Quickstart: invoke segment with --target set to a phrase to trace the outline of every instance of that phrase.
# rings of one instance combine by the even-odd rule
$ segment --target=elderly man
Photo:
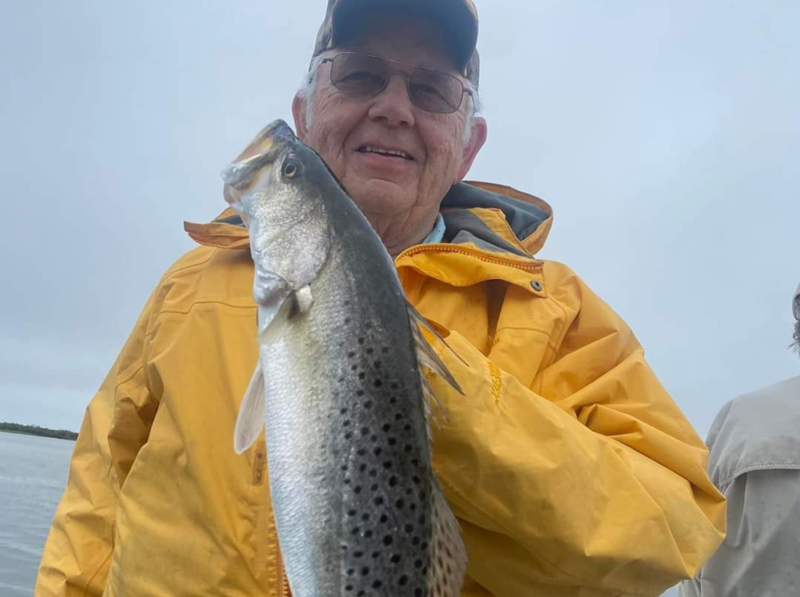
[[[449,344],[469,366],[449,357],[448,364],[467,395],[444,403],[450,418],[434,436],[434,465],[454,514],[458,515],[470,558],[462,595],[532,596],[653,595],[695,573],[723,539],[724,501],[706,475],[706,448],[644,362],[643,352],[629,328],[566,266],[536,259],[552,223],[551,209],[543,201],[504,186],[462,182],[487,136],[487,123],[476,115],[478,74],[476,10],[469,0],[330,0],[311,64],[308,86],[293,99],[297,134],[321,154],[371,222],[394,258],[408,298],[423,315],[447,331]],[[232,452],[232,434],[240,400],[256,361],[255,320],[247,231],[229,211],[208,225],[187,225],[188,232],[201,246],[183,257],[164,275],[101,389],[89,405],[73,458],[68,484],[45,549],[36,593],[43,596],[284,595],[287,590],[269,499],[263,438],[240,458]]]
[[[727,537],[720,549],[693,580],[682,583],[679,594],[685,597],[786,597],[800,594],[800,376],[737,398],[726,404],[717,416],[709,433],[711,477],[728,499]],[[792,299],[792,311],[795,319],[794,346],[800,353],[800,285]]]

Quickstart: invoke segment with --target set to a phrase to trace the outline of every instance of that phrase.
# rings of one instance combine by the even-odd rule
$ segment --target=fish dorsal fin
[[[420,330],[418,326],[422,327],[428,331],[446,347],[460,361],[465,365],[468,366],[466,362],[449,346],[445,340],[431,324],[410,304],[407,304],[408,312],[412,322],[417,325],[412,326],[416,343],[418,355],[421,364],[439,375],[458,392],[463,395],[463,391],[444,363],[431,346]]]
[[[422,332],[421,327],[427,330],[441,342],[463,363],[468,366],[464,360],[452,349],[438,332],[412,305],[408,304],[408,311],[412,324],[412,331],[416,346],[418,363],[422,366],[436,373],[458,392],[463,395],[463,391],[445,364],[434,350]],[[440,427],[439,419],[432,406],[435,405],[445,421],[449,422],[446,411],[434,393],[426,376],[420,371],[421,382],[427,414],[431,415],[436,425]]]
[[[257,439],[264,425],[265,399],[263,374],[260,363],[258,363],[248,385],[238,414],[234,432],[234,449],[236,453],[240,454],[250,447]]]

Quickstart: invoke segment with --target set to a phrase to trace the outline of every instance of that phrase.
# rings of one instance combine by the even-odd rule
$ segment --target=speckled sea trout
[[[457,523],[444,498],[431,466],[427,417],[433,397],[420,370],[424,366],[438,373],[457,389],[457,384],[426,340],[419,326],[438,336],[406,301],[393,263],[378,236],[320,157],[296,138],[286,123],[278,120],[265,128],[223,173],[226,199],[243,217],[249,230],[251,251],[255,266],[254,295],[258,307],[259,363],[242,404],[234,434],[237,453],[252,445],[265,423],[271,495],[289,585],[295,597],[457,597],[466,571],[466,553]]]

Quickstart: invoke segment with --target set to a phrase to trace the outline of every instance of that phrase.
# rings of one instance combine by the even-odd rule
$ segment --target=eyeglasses
[[[472,90],[465,87],[460,79],[447,73],[397,61],[354,52],[342,52],[331,58],[323,59],[320,64],[331,63],[330,77],[332,85],[343,93],[356,97],[370,97],[378,95],[387,87],[393,70],[405,75],[408,96],[412,104],[428,112],[447,114],[457,111],[460,107],[465,93],[472,95]],[[392,68],[392,65],[412,66],[412,70]]]

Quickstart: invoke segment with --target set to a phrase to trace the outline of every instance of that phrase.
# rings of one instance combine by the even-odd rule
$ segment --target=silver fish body
[[[237,450],[243,450],[260,432],[262,411],[266,431],[270,487],[279,540],[290,586],[295,597],[459,596],[466,566],[466,554],[457,523],[445,501],[431,466],[424,380],[419,371],[422,362],[449,376],[421,336],[413,310],[409,311],[394,265],[377,235],[318,155],[298,141],[285,123],[276,122],[265,129],[224,175],[227,197],[242,213],[248,225],[255,268],[254,295],[258,304],[261,339],[259,366],[237,422]]]

